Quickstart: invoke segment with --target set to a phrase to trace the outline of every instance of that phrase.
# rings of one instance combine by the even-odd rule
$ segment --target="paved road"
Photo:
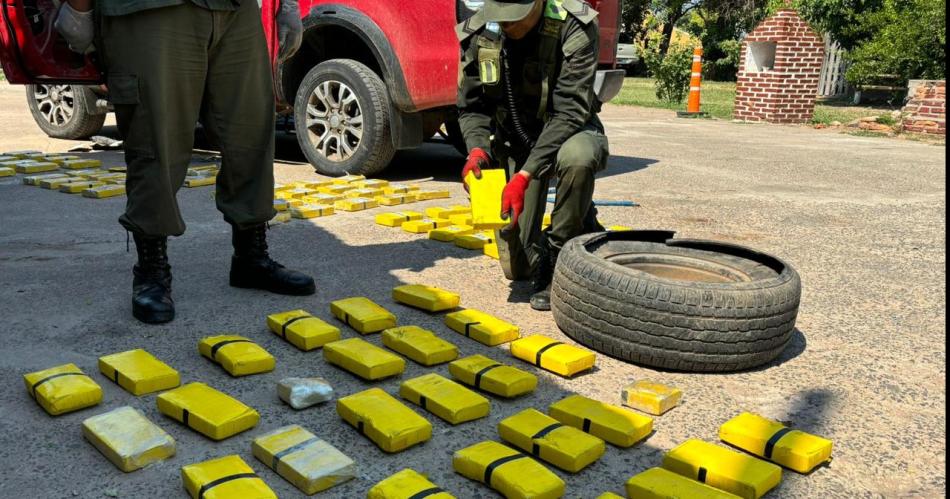
[[[617,404],[622,386],[635,379],[654,379],[684,388],[686,404],[656,421],[657,432],[645,443],[626,450],[611,447],[601,461],[575,476],[559,473],[568,483],[568,497],[592,498],[609,489],[620,493],[625,479],[659,463],[663,453],[689,437],[716,441],[718,425],[742,411],[755,411],[835,440],[835,461],[806,477],[789,472],[772,497],[939,497],[946,485],[945,298],[945,148],[913,142],[857,137],[800,128],[677,120],[665,112],[609,107],[604,114],[614,155],[595,195],[602,199],[636,199],[643,207],[603,209],[603,222],[680,230],[680,235],[738,242],[780,255],[795,266],[803,277],[804,293],[796,340],[777,363],[760,370],[726,376],[658,372],[602,357],[597,372],[569,381],[544,374],[537,394],[511,402],[494,401],[488,420],[452,427],[433,418],[433,441],[396,455],[386,455],[341,422],[331,404],[297,413],[279,403],[273,385],[289,375],[325,375],[343,395],[371,386],[324,364],[319,353],[301,353],[264,329],[266,314],[301,307],[329,319],[330,300],[362,294],[394,309],[403,324],[420,324],[460,344],[463,354],[484,353],[504,360],[508,353],[469,342],[444,328],[439,318],[392,304],[388,290],[402,282],[425,282],[461,292],[464,304],[515,322],[527,332],[562,336],[548,314],[533,313],[524,302],[526,289],[505,283],[493,260],[371,223],[376,210],[278,226],[270,236],[278,260],[315,274],[321,287],[316,297],[282,298],[226,286],[230,234],[214,208],[211,188],[184,190],[180,196],[189,231],[170,244],[179,317],[171,326],[145,327],[131,319],[128,303],[133,256],[116,221],[123,199],[97,201],[21,186],[16,178],[0,180],[0,305],[5,345],[0,352],[0,497],[185,497],[179,477],[180,466],[231,453],[241,454],[283,498],[304,496],[250,455],[251,437],[284,424],[301,423],[357,459],[361,476],[323,497],[362,497],[371,485],[403,467],[412,466],[461,498],[492,497],[486,489],[451,472],[451,452],[476,441],[496,438],[495,423],[526,406],[542,409],[572,391]],[[70,361],[94,374],[99,355],[143,347],[180,370],[184,381],[205,381],[234,395],[262,412],[258,428],[216,444],[158,414],[153,396],[134,398],[96,373],[106,397],[99,407],[56,418],[47,417],[23,390],[22,373]],[[179,455],[164,463],[127,475],[116,470],[81,437],[80,424],[87,417],[124,404],[139,408],[176,438]],[[224,330],[249,335],[278,357],[278,368],[271,374],[234,379],[196,353],[198,339]],[[461,163],[447,146],[432,145],[401,157],[383,177],[451,188],[458,203],[464,198],[453,178]],[[44,139],[32,124],[19,89],[0,87],[0,149],[31,148],[62,152],[72,144]],[[276,167],[281,180],[313,177],[307,166],[282,162]],[[411,364],[403,376],[380,384],[394,393],[400,381],[430,371]],[[291,139],[280,138],[280,159],[299,160]],[[99,154],[109,164],[123,163],[117,154]]]

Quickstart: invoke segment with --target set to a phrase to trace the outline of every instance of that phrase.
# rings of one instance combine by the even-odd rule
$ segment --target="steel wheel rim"
[[[362,141],[363,127],[363,115],[360,103],[354,91],[344,83],[334,80],[328,80],[317,85],[311,93],[307,102],[306,123],[309,137],[315,149],[329,161],[340,162],[350,159],[357,151]]]
[[[75,98],[73,88],[69,85],[44,85],[40,84],[34,86],[33,98],[41,115],[51,125],[59,127],[66,126],[73,117],[75,113]]]

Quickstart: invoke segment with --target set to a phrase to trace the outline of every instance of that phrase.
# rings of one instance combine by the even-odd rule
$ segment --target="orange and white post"
[[[687,114],[700,114],[701,91],[702,71],[702,62],[703,50],[700,46],[694,49],[691,74],[690,90],[687,107]]]

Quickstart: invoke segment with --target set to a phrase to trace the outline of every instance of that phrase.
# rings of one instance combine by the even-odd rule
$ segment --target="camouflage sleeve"
[[[480,148],[490,153],[490,142],[492,115],[490,105],[484,97],[481,86],[477,61],[478,57],[478,50],[474,35],[461,41],[461,58],[458,95],[459,123],[468,151],[476,148]]]
[[[585,24],[572,19],[564,29],[565,33],[562,37],[564,58],[552,95],[552,112],[526,162],[523,169],[534,176],[542,169],[553,165],[562,144],[582,129],[588,121],[595,106],[593,86],[598,64],[599,30],[596,22]]]

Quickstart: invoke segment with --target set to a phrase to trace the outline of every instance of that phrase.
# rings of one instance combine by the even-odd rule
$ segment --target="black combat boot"
[[[530,304],[533,309],[539,311],[551,311],[550,296],[550,292],[553,275],[559,251],[542,240],[541,246],[542,250],[539,255],[539,260],[532,273],[532,282],[533,294],[530,299]]]
[[[149,324],[159,324],[173,321],[175,314],[174,303],[171,297],[171,286],[172,278],[167,256],[167,237],[150,237],[137,234],[133,234],[139,261],[133,268],[133,295],[132,304],[133,316],[140,321]]]
[[[311,277],[299,272],[286,269],[269,257],[266,236],[267,225],[261,224],[245,230],[234,228],[232,242],[235,251],[230,272],[230,285],[234,287],[260,289],[283,295],[311,295],[315,293],[315,282]]]

